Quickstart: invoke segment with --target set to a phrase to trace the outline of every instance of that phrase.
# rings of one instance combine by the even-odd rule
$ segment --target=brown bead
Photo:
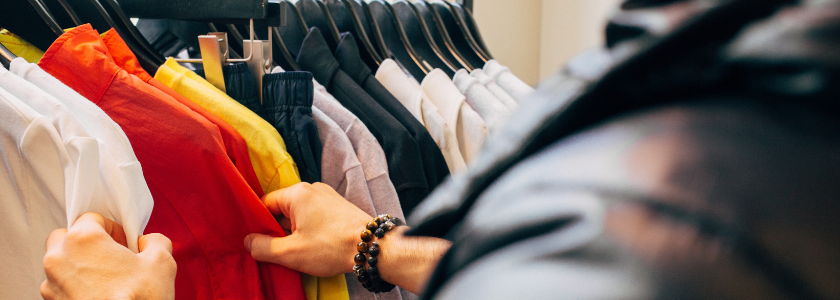
[[[367,224],[366,229],[369,230],[373,231],[377,229],[379,225],[374,221],[371,221],[371,222]]]
[[[377,217],[373,220],[377,223],[377,228],[378,226],[378,224],[380,224],[384,223],[384,221],[382,217]]]
[[[358,265],[364,265],[367,259],[367,257],[363,254],[362,253],[358,253],[354,258],[354,262]]]
[[[365,229],[360,235],[362,241],[367,242],[371,241],[372,240],[374,236],[372,231]]]
[[[364,242],[360,242],[357,246],[357,251],[361,253],[365,253],[368,251],[369,247],[368,243]]]

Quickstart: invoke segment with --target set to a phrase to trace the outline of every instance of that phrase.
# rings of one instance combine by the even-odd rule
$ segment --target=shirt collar
[[[316,80],[325,86],[329,87],[334,74],[338,71],[339,64],[332,54],[323,36],[318,28],[312,27],[302,43],[300,54],[298,55],[297,62],[303,69],[311,72]]]
[[[372,76],[372,71],[367,66],[362,59],[354,37],[351,33],[347,32],[342,34],[340,42],[335,51],[335,59],[339,62],[341,69],[345,72],[357,83],[361,84],[371,76]]]

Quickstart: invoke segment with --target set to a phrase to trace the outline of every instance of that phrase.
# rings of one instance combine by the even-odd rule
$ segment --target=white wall
[[[556,72],[572,57],[579,52],[603,44],[604,28],[608,16],[621,0],[474,0],[473,14],[479,29],[492,55],[501,63],[510,67],[513,72],[527,83],[534,85],[540,80]]]

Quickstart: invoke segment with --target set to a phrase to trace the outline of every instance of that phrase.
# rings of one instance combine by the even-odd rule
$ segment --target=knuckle
[[[53,299],[53,293],[48,282],[48,281],[45,280],[40,286],[40,290],[39,288],[41,294],[44,299],[49,300]]]
[[[53,271],[57,269],[60,262],[61,261],[57,254],[53,253],[48,253],[44,256],[43,261],[43,265],[46,273],[49,274],[53,273]]]
[[[85,231],[68,231],[65,237],[65,241],[70,244],[80,244],[84,245],[94,241],[99,237],[96,233]]]

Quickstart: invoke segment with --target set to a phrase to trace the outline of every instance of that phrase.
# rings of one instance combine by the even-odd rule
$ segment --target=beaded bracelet
[[[355,265],[353,269],[358,279],[367,290],[376,294],[390,292],[395,286],[381,279],[377,267],[378,260],[377,257],[381,251],[378,243],[372,240],[374,237],[379,238],[383,238],[386,233],[399,226],[405,224],[398,218],[394,218],[387,214],[378,216],[368,223],[366,227],[360,235],[362,240],[357,246],[358,253],[354,258]],[[365,262],[370,266],[366,271],[365,267]],[[365,253],[371,255],[366,257]]]

